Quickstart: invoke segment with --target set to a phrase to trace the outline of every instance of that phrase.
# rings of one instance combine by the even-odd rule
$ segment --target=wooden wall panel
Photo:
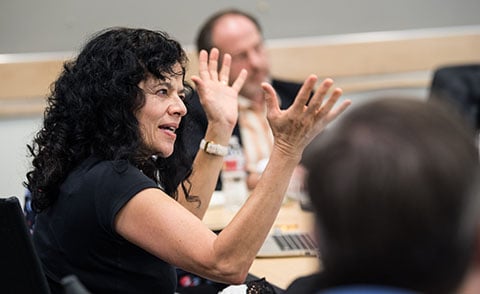
[[[452,64],[471,63],[480,63],[480,29],[472,31],[446,34],[422,35],[417,33],[403,34],[403,38],[389,38],[381,34],[376,38],[355,39],[342,38],[338,41],[311,38],[267,43],[272,66],[272,74],[279,78],[298,81],[302,81],[311,73],[315,73],[321,78],[330,77],[335,79],[337,86],[343,87],[344,93],[388,88],[429,87],[431,73],[438,67]],[[44,99],[48,92],[51,84],[57,77],[65,59],[58,58],[53,60],[31,61],[0,62],[0,117],[36,114],[41,113],[44,107]],[[187,78],[198,70],[196,52],[189,50],[188,54],[190,61]]]

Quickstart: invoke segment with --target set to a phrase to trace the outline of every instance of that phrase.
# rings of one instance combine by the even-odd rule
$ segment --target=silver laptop
[[[318,246],[313,237],[309,233],[303,232],[283,232],[277,233],[269,235],[259,251],[256,257],[282,257],[305,256],[319,256]]]

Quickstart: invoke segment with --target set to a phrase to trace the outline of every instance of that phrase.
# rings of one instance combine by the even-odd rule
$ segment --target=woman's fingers
[[[319,95],[318,100],[320,101],[315,101],[315,103],[312,103],[312,110],[316,112],[314,113],[318,116],[322,117],[328,114],[332,109],[342,94],[342,90],[339,88],[334,89],[332,93],[328,99],[324,103],[324,98],[327,94],[329,88],[332,84],[327,88],[319,89]]]
[[[202,78],[203,78],[204,75],[209,75],[208,70],[208,65],[207,67],[208,61],[208,54],[206,50],[201,50],[199,54],[199,73]]]
[[[318,79],[319,78],[315,75],[310,75],[305,81],[299,91],[294,101],[293,106],[298,111],[302,111],[304,110],[304,106],[309,102],[311,94]]]
[[[195,76],[190,77],[194,81],[197,86],[206,82],[219,82],[227,86],[229,85],[229,77],[231,66],[231,57],[229,54],[225,54],[223,58],[222,65],[219,71],[218,67],[219,51],[216,47],[211,49],[210,54],[205,50],[201,50],[199,57],[199,77]],[[239,75],[232,84],[232,88],[238,93],[246,80],[247,74],[247,70],[242,70]]]
[[[219,80],[223,83],[227,85],[228,85],[229,80],[229,76],[231,63],[231,56],[228,54],[224,54],[223,59],[222,66],[219,75]]]
[[[321,117],[326,117],[325,119],[325,123],[327,124],[335,119],[342,113],[347,109],[347,107],[351,105],[351,101],[350,100],[346,100],[341,103],[341,104],[334,108],[333,109],[333,105],[334,103],[335,104],[341,95],[342,93],[340,88],[338,92],[336,88],[335,90],[331,97],[328,101],[332,100],[332,104],[329,111],[327,113],[326,110],[321,109],[317,115]]]
[[[217,48],[212,48],[210,52],[208,63],[208,67],[210,75],[210,78],[215,81],[219,80],[218,79],[218,64],[219,52]]]
[[[267,116],[269,116],[276,112],[276,111],[280,111],[278,99],[275,91],[273,87],[268,83],[265,82],[261,84],[264,91],[264,96],[268,114]]]
[[[243,69],[242,69],[240,73],[234,82],[231,87],[238,93],[243,86],[244,82],[246,81],[247,75],[247,70]]]
[[[217,48],[213,48],[209,54],[206,50],[201,50],[199,54],[199,75],[201,79],[206,80],[211,80],[218,81],[218,64],[219,52]],[[227,58],[227,64],[223,66],[222,69],[222,76],[227,76],[226,80],[228,81],[228,76],[230,69],[231,58]]]
[[[325,105],[322,106],[325,97],[333,84],[333,80],[329,78],[326,79],[322,81],[322,82],[311,98],[308,105],[308,110],[317,113],[318,109],[325,107]],[[327,111],[328,112],[329,108]]]

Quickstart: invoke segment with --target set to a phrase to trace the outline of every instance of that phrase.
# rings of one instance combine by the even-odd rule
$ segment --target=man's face
[[[239,15],[226,15],[217,21],[212,33],[213,44],[220,50],[221,54],[229,53],[232,57],[232,61],[230,75],[230,81],[234,81],[244,67],[248,72],[248,77],[240,93],[244,97],[251,99],[258,96],[263,97],[263,92],[261,86],[262,82],[267,81],[269,74],[269,62],[264,45],[262,36],[254,24],[246,17]]]

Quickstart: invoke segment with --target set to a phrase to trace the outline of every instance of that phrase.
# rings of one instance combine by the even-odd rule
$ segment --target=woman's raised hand
[[[236,124],[238,116],[238,109],[237,102],[238,94],[245,81],[247,74],[247,70],[242,70],[234,82],[229,85],[229,77],[231,61],[231,57],[228,53],[223,56],[223,61],[220,70],[218,65],[219,61],[219,49],[213,48],[209,54],[203,49],[199,55],[199,75],[190,77],[196,86],[202,106],[206,113],[209,124],[226,124],[232,127]]]
[[[299,157],[305,148],[312,140],[318,134],[333,120],[339,115],[351,104],[351,100],[346,100],[336,107],[333,107],[342,94],[341,88],[335,88],[328,99],[324,101],[325,96],[334,83],[331,79],[324,79],[312,97],[311,94],[318,79],[315,75],[311,75],[306,79],[298,93],[293,104],[287,110],[281,110],[279,107],[278,99],[272,86],[267,83],[261,84],[264,90],[267,107],[267,118],[270,124],[275,140],[275,146],[288,156],[294,156]]]

